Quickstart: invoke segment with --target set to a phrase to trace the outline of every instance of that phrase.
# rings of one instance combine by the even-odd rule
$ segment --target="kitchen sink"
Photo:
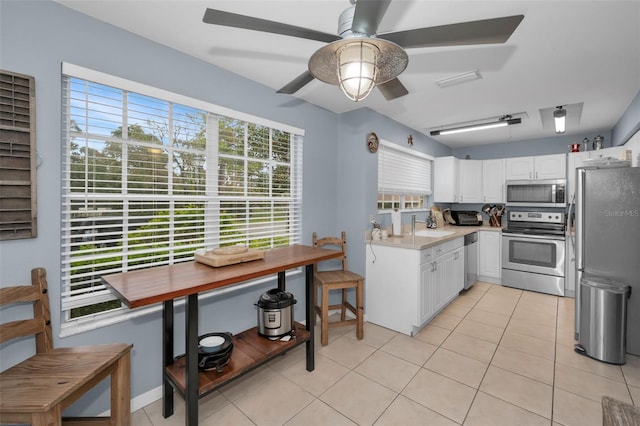
[[[443,237],[454,234],[456,232],[452,231],[437,230],[431,229],[427,229],[425,230],[416,231],[414,236],[421,237],[431,237],[436,238]]]

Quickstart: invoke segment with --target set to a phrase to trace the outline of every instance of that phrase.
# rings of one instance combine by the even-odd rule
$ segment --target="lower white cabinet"
[[[478,280],[499,284],[501,283],[501,275],[502,269],[501,265],[502,257],[502,233],[498,230],[494,231],[478,231],[478,242]]]
[[[462,237],[431,247],[421,250],[375,245],[366,246],[367,257],[365,293],[366,297],[365,314],[367,321],[412,336],[428,321],[458,295],[464,286],[464,250]]]

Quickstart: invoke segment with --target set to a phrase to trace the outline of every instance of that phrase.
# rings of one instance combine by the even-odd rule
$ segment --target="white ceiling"
[[[511,114],[523,114],[522,124],[478,132],[435,137],[439,141],[453,148],[493,143],[552,137],[555,132],[541,112],[550,113],[556,105],[570,105],[566,135],[581,134],[612,129],[640,89],[640,1],[583,1],[575,0],[553,1],[461,1],[393,0],[378,29],[380,33],[520,14],[526,17],[505,44],[493,45],[408,49],[409,65],[399,78],[409,91],[409,95],[387,102],[377,89],[366,100],[356,103],[348,100],[337,87],[314,80],[293,96],[338,113],[367,107],[428,135],[430,129],[457,123],[464,123]],[[216,65],[277,90],[306,70],[308,58],[324,44],[317,41],[206,24],[202,20],[206,7],[295,25],[334,34],[337,30],[339,14],[350,5],[348,0],[235,0],[231,1],[171,0],[54,0],[61,4],[131,32]],[[479,71],[481,79],[445,88],[438,87],[434,81],[473,70]]]

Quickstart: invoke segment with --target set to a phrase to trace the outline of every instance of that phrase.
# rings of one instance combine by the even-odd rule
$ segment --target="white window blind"
[[[106,315],[113,316],[121,305],[100,280],[103,275],[192,260],[196,249],[241,244],[256,248],[268,248],[299,243],[301,234],[303,133],[290,127],[238,114],[239,118],[228,115],[231,111],[179,96],[180,103],[170,98],[178,96],[132,82],[137,92],[99,82],[102,75],[80,70],[80,77],[63,73],[63,103],[62,300],[63,319],[67,325]],[[125,87],[128,82],[112,78],[120,83]]]
[[[385,141],[381,141],[378,153],[378,192],[385,194],[403,194],[428,195],[432,194],[432,169],[433,157],[427,155],[416,151],[407,149],[398,145]]]

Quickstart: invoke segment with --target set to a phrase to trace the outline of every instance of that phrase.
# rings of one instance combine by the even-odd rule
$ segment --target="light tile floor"
[[[304,345],[200,400],[199,411],[200,425],[462,425],[602,425],[601,398],[605,394],[640,406],[640,357],[628,355],[626,365],[620,367],[599,362],[573,352],[574,300],[524,291],[479,282],[455,300],[413,338],[369,323],[365,323],[365,338],[358,342],[353,328],[331,329],[329,346],[317,346],[315,371],[305,371]],[[138,426],[182,425],[184,421],[184,402],[176,395],[175,414],[166,420],[161,417],[161,401],[157,401],[132,414],[132,424]]]

